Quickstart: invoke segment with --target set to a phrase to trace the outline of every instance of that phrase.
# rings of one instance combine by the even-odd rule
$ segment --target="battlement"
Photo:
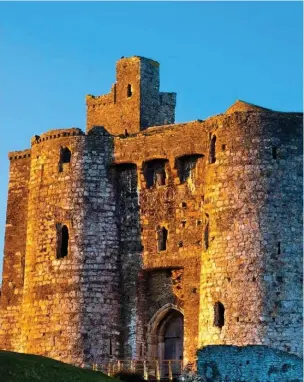
[[[40,136],[36,135],[31,139],[31,144],[32,146],[48,140],[54,139],[62,137],[74,136],[85,135],[85,134],[81,129],[77,128],[70,128],[68,129],[57,129],[51,130],[41,135]]]
[[[87,132],[94,126],[103,126],[111,134],[115,135],[136,133],[151,126],[156,126],[170,124],[174,123],[175,117],[176,93],[159,92],[159,63],[153,60],[137,56],[126,58],[123,57],[117,61],[116,68],[116,82],[112,87],[110,93],[101,96],[87,95],[86,99],[87,109]]]
[[[24,149],[26,150],[14,151],[8,153],[8,157],[10,161],[22,159],[29,158],[31,155],[31,150],[29,149]]]

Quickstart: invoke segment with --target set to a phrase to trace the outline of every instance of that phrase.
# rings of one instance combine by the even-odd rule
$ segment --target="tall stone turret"
[[[89,130],[94,126],[102,126],[110,133],[114,135],[127,134],[132,134],[151,126],[170,124],[174,123],[175,115],[176,93],[169,93],[159,92],[159,63],[150,59],[136,56],[128,58],[123,58],[118,61],[116,67],[116,83],[113,85],[110,93],[102,96],[87,96],[87,130]]]
[[[291,333],[299,333],[302,320],[302,292],[300,287],[302,276],[302,236],[301,232],[302,194],[302,115],[294,113],[279,113],[238,100],[225,114],[215,120],[210,130],[210,141],[209,162],[205,176],[204,206],[203,212],[208,218],[208,243],[202,255],[200,325],[199,346],[205,346],[211,344],[231,344],[238,345],[257,344],[270,346],[298,354],[302,352],[302,342]],[[217,309],[217,301],[224,309],[224,324],[216,325],[215,316],[220,315]]]
[[[18,350],[27,353],[42,354],[74,364],[96,361],[108,356],[110,345],[114,355],[116,350],[119,324],[119,276],[117,266],[118,247],[117,228],[115,213],[115,198],[112,186],[108,178],[108,166],[112,159],[113,151],[112,139],[103,128],[93,128],[86,137],[80,129],[54,130],[32,139],[31,158],[17,158],[12,154],[10,201],[8,208],[8,222],[3,285],[2,308],[10,307],[9,328],[7,322],[2,321],[1,329],[3,337],[1,348]],[[13,237],[11,231],[19,235],[18,239]],[[10,318],[16,310],[18,317]],[[19,192],[16,184],[19,173]],[[8,262],[13,269],[9,269]]]

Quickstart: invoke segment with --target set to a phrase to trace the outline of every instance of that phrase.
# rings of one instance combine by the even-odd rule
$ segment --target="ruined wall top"
[[[99,96],[88,95],[86,98],[87,110],[87,132],[94,126],[103,126],[111,134],[116,135],[132,133],[138,132],[150,126],[154,126],[170,124],[174,123],[175,115],[176,93],[169,93],[159,92],[159,63],[153,60],[137,56],[126,58],[123,57],[117,61],[116,68],[116,82],[112,87],[110,93]]]

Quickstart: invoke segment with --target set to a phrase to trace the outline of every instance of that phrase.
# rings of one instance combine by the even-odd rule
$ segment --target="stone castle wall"
[[[200,331],[200,345],[217,344],[232,344],[236,345],[259,344],[271,346],[300,355],[302,351],[301,343],[294,333],[300,333],[302,302],[301,284],[302,260],[301,218],[302,204],[300,195],[302,191],[302,150],[299,144],[302,139],[302,116],[276,113],[235,112],[225,117],[212,133],[216,135],[217,161],[207,167],[204,212],[208,214],[210,227],[210,245],[207,251],[203,251],[201,276]],[[225,325],[221,328],[215,327],[213,322],[214,312],[214,304],[218,301],[223,303],[225,308]]]
[[[252,345],[239,347],[230,345],[208,346],[198,352],[198,374],[207,382],[216,382],[229,381],[233,382],[244,381],[290,382],[299,382],[303,381],[303,369],[302,360],[298,357],[292,354],[267,347],[268,346],[256,346]]]
[[[245,110],[240,112],[234,111],[205,121],[150,129],[133,137],[115,139],[115,161],[136,163],[138,170],[144,270],[184,268],[183,306],[185,322],[185,359],[193,359],[197,347],[209,344],[266,344],[301,355],[301,342],[291,333],[300,333],[302,301],[301,286],[302,255],[301,248],[301,227],[302,153],[301,149],[302,115]],[[147,190],[143,173],[143,163],[153,158],[164,158],[168,160],[166,186]],[[194,177],[182,185],[177,172],[176,159],[184,156],[201,154],[196,164]],[[168,229],[168,251],[158,254],[156,233],[158,225],[165,225]],[[214,304],[221,301],[225,308],[225,324],[223,328],[214,327]],[[216,135],[216,163],[209,163],[210,140]],[[194,300],[195,293],[200,293],[199,324],[195,318],[198,314],[198,303]],[[297,284],[296,293],[292,293],[291,283]],[[293,230],[288,233],[284,225],[292,225]],[[208,243],[205,242],[208,224]],[[276,160],[272,157],[276,150]],[[279,264],[287,266],[283,270]],[[199,277],[197,269],[202,269]]]
[[[87,134],[78,129],[54,130],[32,139],[32,149],[11,154],[10,177],[0,322],[0,347],[5,349],[45,355],[74,364],[119,358],[141,358],[157,356],[157,328],[171,309],[183,314],[184,330],[184,363],[195,361],[197,349],[207,345],[264,345],[301,355],[302,269],[302,114],[275,112],[238,101],[226,113],[202,121],[156,126],[174,121],[175,93],[159,93],[158,65],[154,61],[136,57],[120,60],[117,65],[117,82],[108,96],[87,97],[88,115]],[[68,256],[57,259],[58,231],[64,224],[69,230]],[[62,148],[68,148],[71,153],[70,163],[62,163]],[[223,322],[219,325],[216,310],[217,302],[224,308]],[[128,96],[129,84],[133,93]],[[162,231],[166,240],[160,240]]]
[[[9,349],[18,349],[20,345],[21,335],[21,328],[20,317],[22,306],[22,302],[25,271],[26,240],[27,220],[27,212],[29,188],[30,164],[30,149],[19,152],[10,153],[9,157],[10,161],[10,173],[9,180],[5,240],[4,259],[0,306],[1,311],[0,322],[0,335],[1,347]]]

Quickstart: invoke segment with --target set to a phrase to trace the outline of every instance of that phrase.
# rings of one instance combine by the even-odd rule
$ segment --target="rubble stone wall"
[[[30,150],[9,153],[10,167],[6,223],[3,272],[0,305],[1,312],[0,319],[0,340],[2,349],[10,349],[19,348],[21,337],[21,324],[19,320],[22,308],[22,303],[24,280],[24,276],[26,245],[27,213],[28,201],[30,168],[31,154]]]
[[[202,255],[200,318],[200,338],[199,345],[220,344],[244,345],[249,344],[264,344],[301,355],[301,332],[300,327],[302,320],[302,243],[301,222],[302,200],[299,196],[302,192],[302,149],[299,143],[302,139],[302,116],[282,113],[234,113],[226,117],[212,133],[216,135],[216,162],[207,167],[204,212],[208,214],[210,243],[209,247]],[[214,305],[218,301],[225,306],[225,324],[222,328],[214,326]]]
[[[302,359],[292,354],[265,346],[261,345],[240,347],[228,345],[208,346],[198,352],[198,374],[208,382],[218,382],[227,381],[236,382],[240,381],[269,382],[301,382],[303,379]]]

